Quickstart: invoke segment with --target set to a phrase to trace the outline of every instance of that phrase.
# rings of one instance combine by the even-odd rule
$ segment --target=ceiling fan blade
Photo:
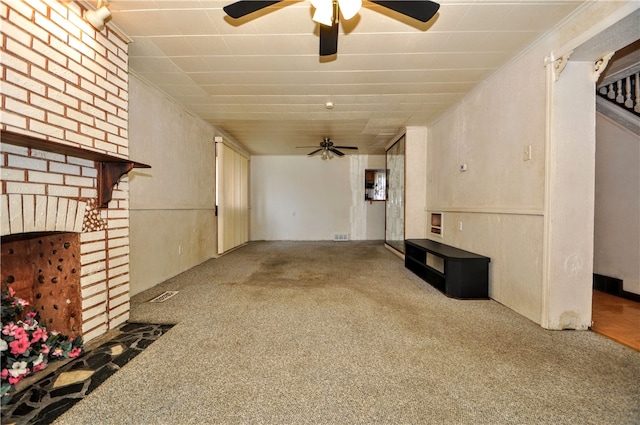
[[[440,6],[439,4],[428,0],[369,0],[371,2],[400,13],[422,22],[427,22],[436,14]]]
[[[321,151],[323,149],[318,149],[316,150],[315,150],[307,154],[309,156],[311,156]]]
[[[357,150],[358,148],[359,147],[351,146],[334,146],[334,148],[343,149],[348,149]]]
[[[337,53],[338,43],[338,9],[336,4],[334,11],[334,20],[332,26],[328,26],[320,24],[320,56],[328,56],[333,55]]]
[[[241,0],[226,6],[222,9],[231,17],[235,19],[239,18],[267,7],[274,4],[281,2],[283,0],[269,0],[265,1],[253,0]]]
[[[344,156],[345,154],[339,151],[334,148],[329,148],[329,152],[330,151],[339,156]]]

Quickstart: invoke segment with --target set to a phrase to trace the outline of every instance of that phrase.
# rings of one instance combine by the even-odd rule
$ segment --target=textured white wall
[[[418,238],[426,238],[425,207],[426,203],[427,163],[427,127],[406,127],[405,176],[405,218],[404,222],[405,228],[405,239]]]
[[[203,121],[191,115],[180,106],[169,100],[161,93],[132,75],[130,81],[129,137],[131,156],[139,161],[151,165],[152,169],[136,169],[129,174],[131,199],[130,204],[131,294],[136,294],[184,271],[214,256],[216,251],[215,191],[215,172],[214,129]]]
[[[482,83],[429,128],[427,155],[427,210],[444,212],[444,230],[442,238],[428,236],[433,239],[491,257],[490,296],[535,322],[552,329],[572,328],[584,329],[589,325],[591,309],[591,277],[593,234],[594,135],[592,118],[595,114],[594,85],[589,83],[582,65],[569,64],[556,88],[548,91],[545,58],[553,52],[562,54],[597,34],[593,28],[603,29],[615,23],[614,15],[620,18],[634,7],[630,2],[592,2],[555,31],[540,40]],[[531,160],[525,160],[524,152],[531,146]],[[460,172],[461,164],[467,164],[467,171]]]
[[[430,212],[443,212],[443,238],[431,235],[426,237],[490,257],[490,296],[535,322],[540,323],[542,303],[542,280],[545,117],[546,105],[544,68],[540,64],[540,55],[531,54],[524,57],[504,69],[495,77],[481,84],[455,108],[451,110],[429,129],[427,155],[427,220]],[[525,161],[523,152],[531,144],[532,159]],[[467,171],[459,171],[462,164],[467,164]],[[522,75],[527,76],[524,84]]]
[[[250,240],[329,240],[333,238],[334,233],[350,233],[350,216],[351,194],[349,163],[346,157],[323,161],[319,157],[295,156],[253,156],[251,162],[251,211]]]
[[[597,114],[596,135],[596,174],[594,267],[595,273],[622,279],[624,291],[640,294],[640,137],[601,114]]]
[[[364,168],[384,167],[384,158],[368,158],[364,156],[347,155],[341,158],[323,161],[318,157],[294,156],[253,156],[251,160],[251,240],[332,240],[335,233],[348,233],[352,239],[382,239],[384,228],[384,207],[382,203],[364,204],[364,175]],[[382,229],[378,229],[377,220]]]

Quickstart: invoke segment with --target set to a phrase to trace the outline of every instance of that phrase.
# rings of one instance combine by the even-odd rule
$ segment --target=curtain
[[[217,195],[218,217],[218,253],[221,254],[247,242],[249,238],[249,161],[247,157],[221,142],[216,142],[217,166]]]

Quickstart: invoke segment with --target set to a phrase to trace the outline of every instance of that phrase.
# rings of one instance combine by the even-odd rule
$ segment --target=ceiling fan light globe
[[[362,0],[338,0],[338,4],[341,12],[345,20],[348,20],[354,17],[359,11],[362,5]]]
[[[323,25],[329,26],[333,26],[333,10],[330,6],[329,8],[317,8],[313,16],[312,20]]]

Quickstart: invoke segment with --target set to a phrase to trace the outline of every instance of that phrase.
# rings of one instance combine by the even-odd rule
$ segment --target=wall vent
[[[333,241],[348,241],[349,239],[349,238],[348,234],[344,233],[335,233],[333,237]]]

